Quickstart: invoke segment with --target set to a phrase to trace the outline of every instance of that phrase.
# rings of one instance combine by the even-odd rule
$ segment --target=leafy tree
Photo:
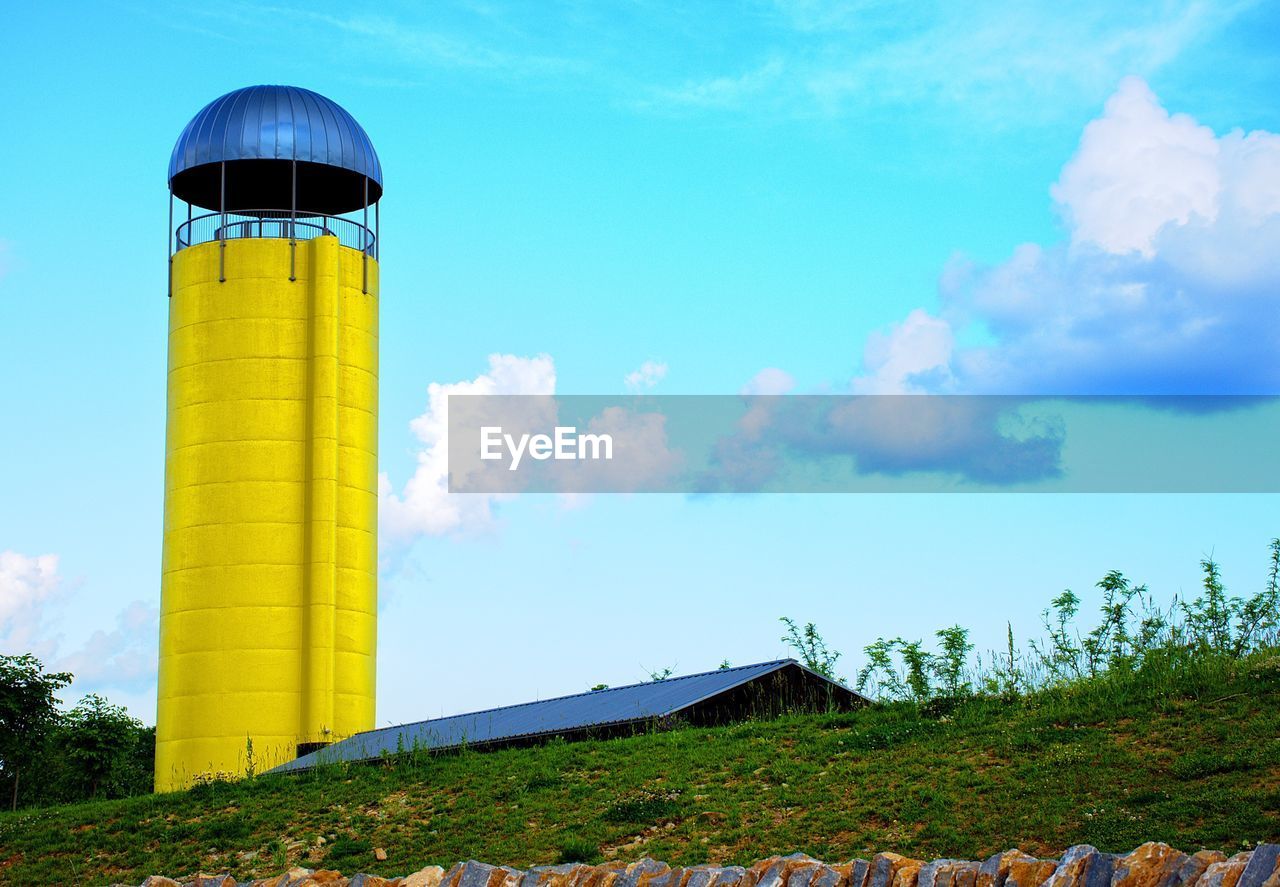
[[[968,695],[972,689],[970,684],[965,678],[969,654],[973,649],[973,644],[968,641],[969,631],[957,624],[934,632],[940,643],[940,653],[930,658],[930,668],[940,681],[939,691],[946,696],[954,698]]]
[[[906,683],[893,664],[893,653],[898,641],[880,638],[863,649],[868,661],[856,676],[856,686],[857,690],[881,699],[905,699],[908,695]]]
[[[905,642],[901,639],[897,639],[900,655],[904,663],[906,684],[913,702],[923,703],[933,696],[929,674],[933,667],[933,657],[923,649],[922,641]]]
[[[883,699],[892,699],[922,703],[931,698],[932,690],[929,674],[933,667],[933,657],[924,650],[921,641],[907,642],[900,638],[889,639],[880,638],[864,649],[869,662],[858,672],[856,686],[860,692],[866,692]],[[893,658],[895,651],[902,663],[901,670],[894,666]]]
[[[1204,576],[1202,582],[1203,594],[1190,604],[1184,606],[1184,612],[1192,640],[1206,650],[1226,653],[1232,650],[1232,625],[1239,603],[1238,599],[1229,598],[1222,581],[1219,566],[1211,557],[1200,560]]]
[[[57,746],[67,766],[71,792],[77,797],[118,796],[130,793],[136,780],[131,778],[131,768],[140,736],[147,729],[122,707],[111,703],[97,694],[89,694],[67,713],[58,732]]]
[[[1095,675],[1104,668],[1123,667],[1129,663],[1132,650],[1132,640],[1129,634],[1129,619],[1132,614],[1130,603],[1135,595],[1145,592],[1145,586],[1133,587],[1125,576],[1119,570],[1111,570],[1096,585],[1103,591],[1102,622],[1092,630],[1082,644],[1084,648],[1090,673]]]
[[[836,675],[836,663],[841,655],[838,651],[830,650],[813,622],[809,622],[801,629],[795,621],[787,617],[781,617],[780,621],[786,626],[786,632],[781,640],[796,653],[799,659],[807,668],[827,678],[843,683],[843,679]]]
[[[1239,619],[1233,653],[1238,658],[1260,643],[1274,643],[1276,630],[1280,623],[1280,538],[1274,538],[1269,545],[1269,560],[1268,579],[1262,591],[1242,603],[1238,609]]]
[[[1051,609],[1046,609],[1042,615],[1044,625],[1049,634],[1048,650],[1041,655],[1054,681],[1064,681],[1082,676],[1080,658],[1083,651],[1073,638],[1068,627],[1079,612],[1080,599],[1073,591],[1067,589],[1051,600]],[[1009,631],[1011,639],[1011,625]]]
[[[31,653],[16,656],[0,655],[0,776],[11,785],[11,809],[17,809],[22,775],[28,772],[43,750],[50,734],[58,719],[56,692],[71,682],[72,674],[64,672],[45,673],[43,664]]]

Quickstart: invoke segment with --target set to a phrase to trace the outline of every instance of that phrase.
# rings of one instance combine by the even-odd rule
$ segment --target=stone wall
[[[471,861],[455,865],[447,872],[435,865],[396,879],[356,873],[348,878],[335,871],[296,868],[275,877],[238,883],[228,875],[199,875],[180,881],[158,876],[147,877],[141,887],[405,887],[1280,887],[1280,844],[1263,844],[1230,857],[1220,852],[1203,850],[1190,854],[1151,841],[1126,854],[1104,853],[1089,845],[1072,846],[1060,859],[1040,859],[1012,849],[980,861],[941,859],[927,862],[891,853],[830,865],[801,854],[764,859],[749,867],[701,865],[677,868],[648,858],[630,864],[615,862],[599,865],[569,864],[518,869]]]

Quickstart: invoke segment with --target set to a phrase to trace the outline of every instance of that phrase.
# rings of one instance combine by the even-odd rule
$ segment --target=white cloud
[[[656,90],[652,97],[639,103],[641,107],[664,106],[678,106],[708,108],[729,108],[742,106],[745,101],[756,97],[779,81],[784,72],[784,63],[775,57],[757,67],[740,74],[728,76],[714,76],[699,80],[689,80],[677,87]]]
[[[514,394],[535,395],[554,395],[556,378],[553,359],[545,355],[529,358],[512,355],[494,354],[489,356],[489,370],[471,380],[449,384],[431,383],[428,388],[428,405],[425,412],[411,421],[410,426],[420,443],[415,473],[400,493],[396,493],[385,472],[379,476],[380,522],[385,540],[402,544],[420,535],[440,535],[462,531],[482,530],[492,526],[494,496],[479,494],[450,494],[448,490],[449,453],[448,440],[448,398],[451,394],[488,395]]]
[[[118,693],[105,691],[123,690],[133,694],[131,708],[139,715],[153,710],[151,705],[138,703],[155,684],[157,663],[158,609],[136,600],[117,614],[114,630],[96,629],[84,643],[68,654],[61,654],[65,639],[56,630],[59,620],[56,608],[66,603],[68,589],[75,587],[59,574],[59,558],[54,554],[27,556],[12,550],[0,552],[0,654],[33,653],[52,671],[70,671],[74,676],[72,693],[104,692],[118,703]]]
[[[15,654],[30,652],[42,657],[49,655],[56,646],[56,639],[47,636],[45,626],[48,605],[54,600],[60,590],[61,579],[58,573],[58,556],[51,554],[28,556],[9,550],[0,552],[0,653]]]
[[[1280,388],[1280,217],[1280,137],[1271,133],[1234,131],[1219,137],[1187,116],[1167,113],[1143,81],[1125,79],[1098,119],[1090,123],[1052,191],[1070,235],[1070,243],[1049,247],[1024,243],[1003,263],[990,268],[957,259],[942,273],[942,310],[937,317],[917,308],[890,331],[869,337],[864,358],[866,373],[853,381],[854,391],[959,391],[973,393],[1266,393]],[[959,346],[963,338],[985,344]]]
[[[1169,115],[1143,80],[1129,76],[1107,103],[1103,116],[1087,125],[1075,156],[1069,161],[1051,192],[1070,222],[1073,245],[1090,244],[1115,254],[1138,250],[1147,259],[1155,255],[1155,236],[1167,224],[1212,223],[1217,215],[1223,185],[1219,142],[1214,133],[1185,114]]]
[[[928,105],[947,113],[963,107],[963,119],[989,128],[1060,118],[1102,95],[1123,74],[1153,75],[1229,24],[1250,2],[1208,4],[1193,0],[1121,7],[1103,2],[1078,2],[1070,5],[1014,4],[999,0],[962,4],[897,2],[890,0],[778,0],[752,18],[744,31],[769,49],[768,60],[751,70],[733,69],[650,89],[640,108],[737,109],[774,116],[780,113],[841,115],[881,107]]]
[[[1236,16],[1239,6],[1179,0],[1154,6],[1079,3],[1068,5],[982,3],[902,6],[890,3],[779,3],[784,19],[824,47],[811,63],[806,86],[813,98],[830,112],[875,104],[922,101],[965,106],[969,114],[987,120],[1007,120],[1011,110],[1021,119],[1049,116],[1109,87],[1120,75],[1130,72],[1152,75]]]
[[[133,601],[116,616],[116,628],[110,631],[96,630],[80,649],[58,660],[54,669],[69,671],[75,675],[77,689],[84,692],[101,687],[123,688],[138,690],[154,684],[157,672],[158,650],[158,609],[141,601]]]
[[[787,394],[795,388],[795,380],[791,375],[783,370],[775,367],[767,367],[755,374],[742,388],[739,393],[743,395],[758,395],[762,396]]]
[[[632,393],[640,393],[653,388],[667,376],[669,366],[665,363],[647,360],[637,369],[625,375],[624,382],[627,390]]]
[[[943,374],[954,350],[954,333],[946,321],[930,315],[922,309],[915,309],[903,321],[886,332],[875,332],[869,337],[864,350],[863,360],[867,374],[855,380],[853,388],[857,394],[902,394],[919,390],[918,382],[923,376]]]

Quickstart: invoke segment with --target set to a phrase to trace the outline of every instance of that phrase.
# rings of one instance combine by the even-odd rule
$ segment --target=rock
[[[282,874],[269,878],[256,880],[250,883],[250,887],[283,887],[293,878],[299,880],[303,880],[311,875],[311,871],[307,869],[303,869],[295,867]]]
[[[387,861],[388,857],[387,851],[383,848],[379,847],[373,850],[373,854],[376,861],[383,862]]]
[[[909,859],[897,868],[893,882],[893,887],[916,887],[918,880],[918,875],[920,870],[924,865],[923,861]]]
[[[746,869],[739,866],[728,866],[720,869],[713,882],[712,887],[743,887],[746,874]],[[753,883],[750,887],[754,887]]]
[[[507,879],[508,874],[515,871],[504,867],[495,866],[473,860],[463,863],[453,887],[501,887]]]
[[[400,879],[397,887],[439,887],[444,875],[444,870],[439,866],[428,866]]]
[[[620,874],[624,872],[627,866],[622,862],[610,862],[603,865],[595,866],[584,866],[575,874],[571,883],[572,887],[610,887]]]
[[[1058,865],[1056,861],[1039,859],[1015,848],[993,855],[980,865],[975,874],[974,887],[1041,887],[1055,871]]]
[[[643,876],[640,882],[640,887],[680,887],[684,880],[685,869],[679,867],[662,872],[659,872]]]
[[[1010,865],[1014,858],[1028,856],[1017,849],[1010,849],[1002,853],[994,854],[984,861],[980,867],[976,880],[976,887],[1003,887],[1008,874]]]
[[[1241,852],[1227,859],[1214,862],[1208,865],[1204,872],[1196,882],[1195,887],[1235,887],[1250,860],[1251,852]]]
[[[1022,858],[1012,860],[1009,867],[1008,875],[1004,883],[1004,887],[1043,887],[1057,871],[1059,864],[1057,860],[1040,859],[1024,854]]]
[[[652,880],[653,876],[669,872],[670,868],[666,863],[660,862],[648,857],[645,857],[629,865],[614,881],[614,887],[637,887]]]
[[[1280,883],[1280,844],[1260,844],[1253,850],[1248,863],[1239,878],[1236,887],[1272,887]]]
[[[214,875],[210,875],[202,873],[198,873],[194,878],[184,883],[181,887],[237,887],[235,879],[226,873]]]
[[[795,861],[781,856],[772,856],[757,862],[748,870],[755,876],[758,887],[783,887],[786,883],[789,868],[793,866]]]
[[[957,859],[939,859],[927,863],[921,867],[917,880],[918,887],[953,887],[958,878],[965,882],[965,887],[973,887],[980,863]]]
[[[789,868],[786,875],[785,883],[786,887],[808,887],[823,867],[820,863],[806,861]],[[685,887],[705,887],[705,885],[695,885],[691,883]]]
[[[1208,866],[1216,862],[1225,861],[1227,857],[1219,851],[1211,851],[1202,849],[1189,857],[1178,872],[1174,883],[1180,887],[1193,887],[1206,870]]]
[[[849,865],[848,883],[849,887],[864,887],[870,869],[870,865],[869,861],[858,858],[852,861]]]
[[[720,873],[720,867],[707,864],[701,864],[686,868],[687,876],[684,880],[684,887],[711,887]],[[614,887],[618,887],[618,882],[615,882]]]
[[[845,882],[846,874],[835,867],[823,864],[819,866],[817,870],[810,878],[807,887],[837,887]]]
[[[403,881],[396,882],[374,875],[359,873],[351,878],[348,883],[348,887],[392,887],[393,884],[398,885],[403,883]]]
[[[1164,843],[1148,842],[1118,859],[1112,876],[1111,887],[1174,887],[1181,884],[1179,874],[1190,857]]]
[[[928,863],[921,867],[917,880],[918,887],[974,887],[980,866],[978,862],[954,859],[941,859]]]
[[[887,852],[877,854],[871,861],[866,883],[866,887],[914,887],[919,871],[923,864],[921,861],[908,858],[895,853]],[[902,875],[906,872],[905,879]]]
[[[1070,847],[1064,854],[1055,871],[1045,883],[1049,887],[1110,887],[1112,876],[1115,870],[1116,858],[1113,854],[1102,853],[1091,845],[1083,844]],[[1021,883],[1018,887],[1029,887]]]
[[[756,875],[756,887],[789,887],[789,878],[797,869],[814,868],[822,863],[802,853],[796,853],[783,857],[771,857],[752,866],[747,872]]]
[[[311,869],[295,866],[278,876],[263,883],[260,887],[291,887],[309,880],[312,873]]]
[[[141,887],[181,887],[180,882],[163,876],[155,875],[150,875],[142,882]]]
[[[441,883],[441,887],[457,887],[457,881],[466,863],[459,862],[454,864],[451,868],[442,875]]]
[[[347,887],[349,881],[336,870],[312,870],[296,867],[275,878],[257,882],[253,882],[253,887],[322,887]],[[232,887],[236,882],[230,881],[225,887]]]
[[[521,881],[520,887],[566,887],[573,878],[578,869],[585,867],[579,863],[568,863],[552,866],[536,866],[527,870]],[[425,885],[425,887],[437,887],[437,885]],[[403,887],[416,887],[416,885],[407,885]]]

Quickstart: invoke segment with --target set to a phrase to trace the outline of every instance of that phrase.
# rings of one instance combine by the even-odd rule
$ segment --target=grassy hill
[[[1154,838],[1188,850],[1207,847],[1231,851],[1260,840],[1280,841],[1280,658],[1270,652],[1229,663],[1207,664],[1176,676],[1115,675],[1018,700],[978,699],[956,704],[878,706],[847,715],[798,715],[716,729],[678,729],[626,738],[484,753],[466,752],[199,787],[189,792],[0,814],[0,880],[8,883],[139,882],[146,874],[229,870],[240,878],[272,874],[295,862],[391,875],[468,858],[523,866],[572,858],[634,858],[645,854],[674,863],[744,862],[797,849],[833,862],[888,849],[924,858],[947,856],[976,858],[1013,846],[1048,855],[1080,841],[1118,852]],[[374,862],[374,847],[386,848],[388,862]]]

